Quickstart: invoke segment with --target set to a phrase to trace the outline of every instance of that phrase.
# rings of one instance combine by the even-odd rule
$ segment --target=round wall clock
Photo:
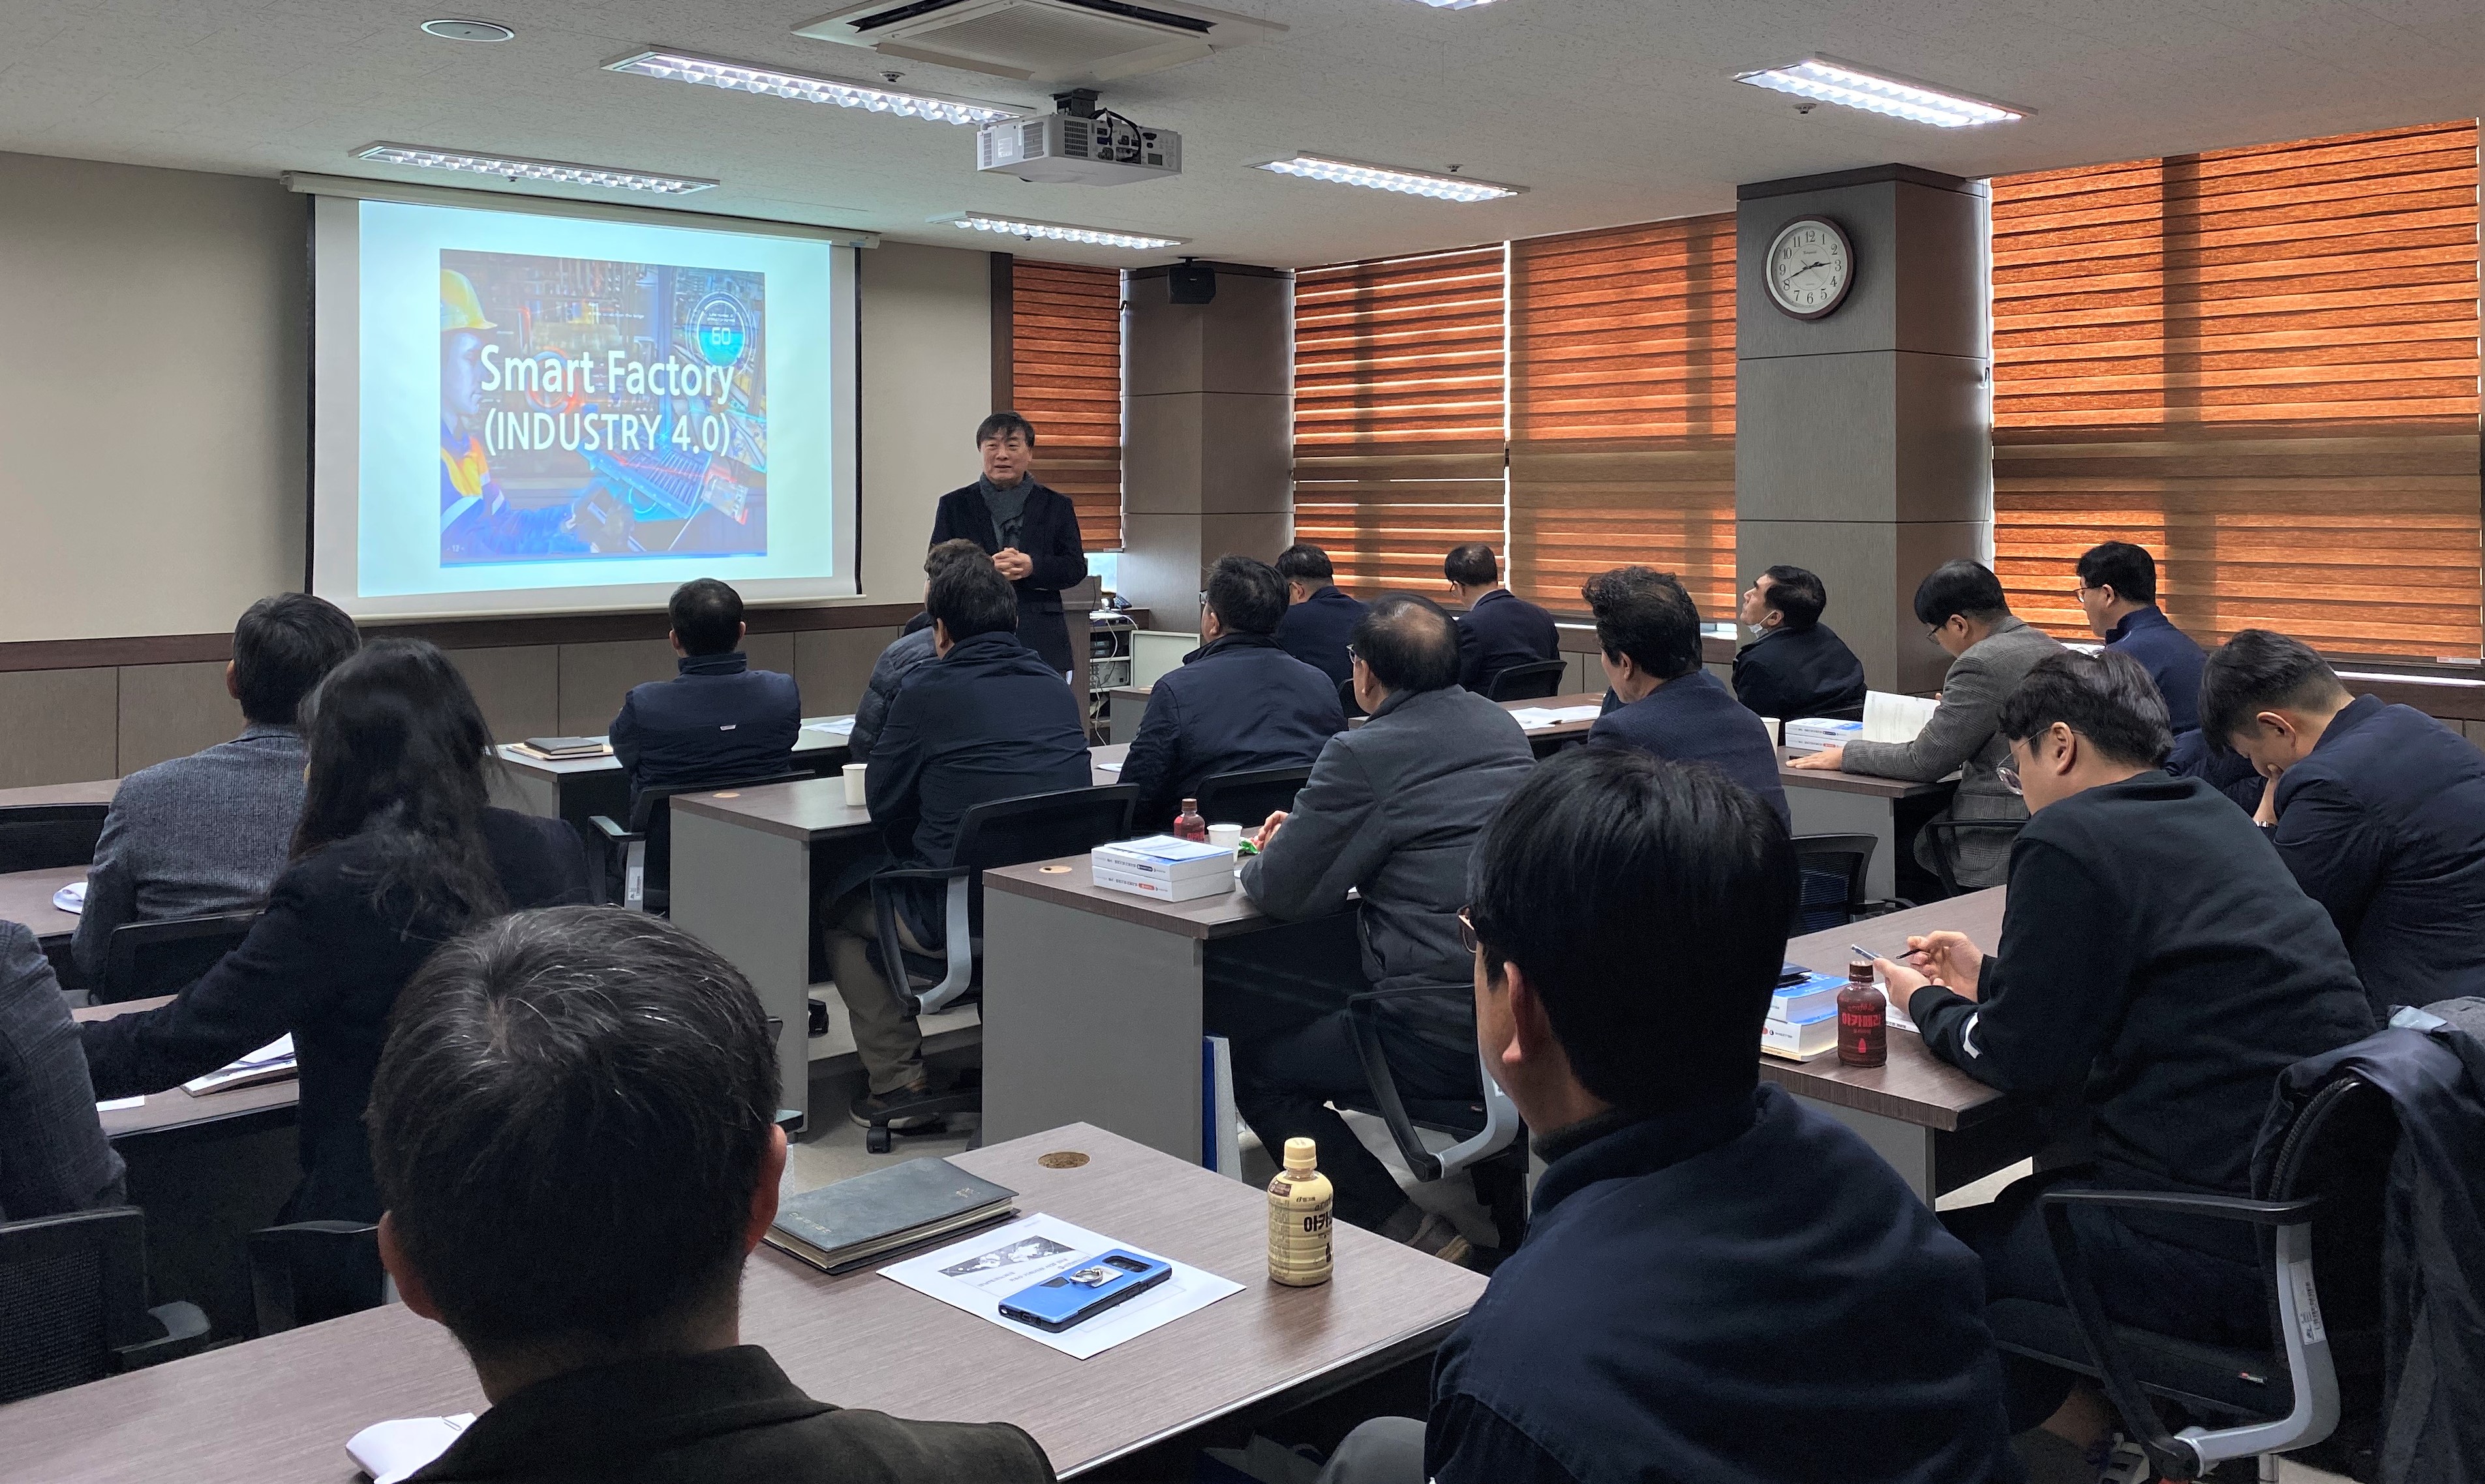
[[[1787,223],[1771,241],[1764,262],[1765,281],[1772,301],[1785,314],[1811,321],[1830,314],[1843,302],[1853,280],[1853,251],[1848,237],[1837,224],[1822,217],[1805,216]]]

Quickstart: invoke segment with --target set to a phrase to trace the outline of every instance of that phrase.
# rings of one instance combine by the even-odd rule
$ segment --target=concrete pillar
[[[1985,201],[1981,184],[1901,165],[1743,185],[1737,195],[1736,565],[1743,582],[1774,563],[1799,564],[1821,575],[1831,599],[1825,619],[1861,657],[1872,688],[1927,693],[1937,688],[1949,661],[1912,617],[1911,595],[1925,574],[1956,556],[1990,560],[1992,505],[1985,285]],[[1842,227],[1855,249],[1852,286],[1837,311],[1815,321],[1782,313],[1768,294],[1762,270],[1770,242],[1785,224],[1800,216],[1823,216]]]
[[[1206,567],[1229,552],[1271,561],[1292,540],[1292,280],[1277,269],[1216,262],[1215,298],[1206,305],[1173,305],[1166,267],[1136,270],[1126,284],[1130,314],[1125,355],[1124,553],[1120,561],[1120,590],[1133,605],[1151,608],[1158,629],[1184,630],[1191,626]]]

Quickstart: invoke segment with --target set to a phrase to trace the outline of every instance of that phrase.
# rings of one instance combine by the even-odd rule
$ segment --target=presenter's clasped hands
[[[1033,565],[1032,557],[1013,547],[1003,549],[994,554],[993,559],[997,570],[1006,578],[1013,581],[1024,580],[1031,574]]]

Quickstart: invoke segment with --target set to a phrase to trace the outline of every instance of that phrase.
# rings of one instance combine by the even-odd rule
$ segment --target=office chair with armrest
[[[1139,794],[1135,786],[1116,784],[988,801],[969,808],[961,820],[953,866],[882,871],[871,882],[878,940],[869,953],[890,990],[910,1016],[938,1012],[980,997],[982,874],[986,870],[1080,852],[1129,836],[1131,814]],[[893,1102],[866,1127],[866,1150],[883,1154],[891,1148],[890,1120],[979,1110],[980,1088],[969,1087]],[[899,904],[910,886],[939,884],[943,898],[943,940],[937,954],[907,951],[900,928]]]
[[[1272,813],[1291,810],[1296,795],[1311,774],[1308,765],[1221,773],[1206,778],[1199,786],[1197,800],[1200,816],[1209,823],[1239,823],[1248,830],[1260,826]]]
[[[2026,826],[2026,820],[1977,820],[1934,819],[1921,826],[1934,836],[1935,848],[1931,852],[1936,875],[1946,897],[1957,897],[1964,891],[1956,877],[1957,844],[1961,831],[1998,832],[2007,837],[2013,837]]]
[[[1343,713],[1350,720],[1366,715],[1355,696],[1352,678],[1338,682],[1337,692]]]
[[[121,1206],[0,1224],[0,1403],[14,1401],[198,1352],[207,1343],[208,1321],[203,1311],[185,1301],[148,1307],[144,1212],[135,1207]]]
[[[0,806],[0,874],[92,864],[98,839],[109,806],[101,803]]]
[[[111,1004],[178,992],[207,973],[232,948],[241,942],[260,914],[254,910],[121,925],[107,937],[105,961],[99,982],[89,995],[94,1004]]]
[[[1376,1008],[1393,997],[1439,991],[1420,988],[1368,991],[1347,999],[1350,1017],[1370,1100],[1344,1105],[1381,1117],[1405,1163],[1420,1183],[1470,1171],[1479,1202],[1490,1210],[1504,1255],[1516,1250],[1527,1230],[1526,1183],[1529,1151],[1518,1112],[1477,1056],[1481,1092],[1476,1099],[1403,1099],[1387,1062]],[[1417,1130],[1425,1128],[1460,1136],[1459,1142],[1435,1155],[1425,1147]]]
[[[1789,934],[1796,936],[1846,925],[1854,920],[1914,905],[1900,898],[1878,903],[1866,897],[1869,868],[1879,841],[1871,834],[1824,834],[1797,836],[1792,840],[1799,869],[1799,895]]]
[[[669,911],[669,800],[680,795],[743,789],[812,778],[815,770],[802,766],[749,778],[638,791],[633,796],[628,829],[605,815],[589,817],[602,848],[601,886],[609,903],[663,916]]]
[[[1486,698],[1495,702],[1547,698],[1560,694],[1569,662],[1560,659],[1504,667],[1488,678],[1485,690]]]
[[[2398,1128],[2390,1102],[2369,1084],[2349,1074],[2324,1086],[2290,1122],[2256,1200],[2142,1191],[2054,1190],[2040,1197],[2048,1236],[2064,1278],[2065,1306],[2005,1298],[1988,1306],[1988,1321],[2001,1349],[2099,1379],[2128,1436],[2139,1442],[2158,1474],[2169,1480],[2195,1480],[2225,1460],[2260,1456],[2263,1480],[2276,1477],[2270,1455],[2308,1449],[2347,1434],[2342,1417],[2364,1429],[2381,1408],[2385,1198]],[[2117,1208],[2248,1223],[2261,1231],[2273,1345],[2265,1350],[2201,1344],[2109,1320],[2098,1298],[2070,1218],[2080,1207]],[[2151,1398],[2164,1398],[2189,1415],[2232,1420],[2216,1430],[2189,1424],[2171,1436]],[[2344,1468],[2326,1456],[2319,1467]]]
[[[259,1333],[260,1336],[393,1303],[397,1295],[379,1259],[375,1224],[322,1220],[299,1222],[250,1231],[245,1244]]]

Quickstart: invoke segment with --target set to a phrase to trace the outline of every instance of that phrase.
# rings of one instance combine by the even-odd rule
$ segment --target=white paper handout
[[[855,722],[855,716],[849,715],[808,721],[804,724],[805,730],[837,736],[850,736]]]
[[[89,883],[84,879],[63,885],[53,895],[53,904],[59,910],[72,914],[82,914]]]
[[[935,1251],[882,1269],[883,1276],[993,1323],[1081,1361],[1242,1290],[1241,1284],[1126,1243],[1117,1242],[1048,1215],[1037,1214],[986,1230]],[[1174,1272],[1168,1281],[1117,1307],[1055,1335],[998,1315],[1000,1303],[1022,1290],[1116,1247],[1171,1263]]]
[[[295,1055],[291,1035],[288,1033],[223,1067],[184,1083],[183,1090],[195,1095],[289,1078],[294,1074]]]
[[[1526,730],[1539,730],[1569,722],[1593,721],[1601,715],[1601,705],[1583,705],[1562,708],[1522,707],[1512,710],[1510,714]]]

